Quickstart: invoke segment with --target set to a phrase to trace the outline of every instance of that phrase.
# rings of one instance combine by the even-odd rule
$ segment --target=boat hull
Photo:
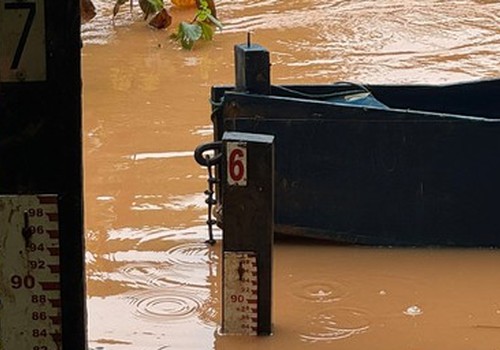
[[[350,86],[295,86],[272,89],[270,96],[236,92],[230,87],[213,88],[215,140],[220,140],[225,131],[255,132],[275,135],[276,158],[275,183],[276,231],[287,234],[329,239],[341,242],[374,245],[419,246],[500,246],[500,101],[500,80],[447,86],[369,86],[371,100],[365,99],[358,103],[342,98],[349,95]],[[219,187],[219,198],[224,201],[224,194]],[[329,96],[342,96],[340,100]]]

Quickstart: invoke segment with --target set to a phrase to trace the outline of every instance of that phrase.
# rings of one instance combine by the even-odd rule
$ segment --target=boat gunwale
[[[423,110],[392,108],[388,107],[386,108],[374,106],[349,105],[336,103],[331,101],[314,100],[305,98],[257,94],[253,94],[246,92],[240,92],[232,90],[226,90],[221,101],[223,106],[242,100],[250,101],[251,100],[260,100],[281,103],[300,103],[306,106],[312,106],[317,105],[322,107],[359,110],[366,112],[375,111],[390,114],[397,114],[400,118],[402,113],[405,117],[400,120],[395,119],[390,121],[396,121],[401,122],[405,121],[410,122],[443,122],[441,121],[500,123],[500,114],[497,119],[477,116],[435,112]],[[320,120],[329,121],[340,121],[347,117],[337,115],[333,119],[330,115],[326,116],[318,112],[312,112],[312,117],[303,118],[304,121]],[[258,116],[245,116],[231,117],[228,119],[252,119],[261,118],[270,121],[288,119],[295,121],[301,120],[289,116],[282,118],[277,117],[273,118]],[[350,115],[346,121],[353,122],[387,122],[390,120],[384,119],[354,119]],[[422,119],[422,117],[432,117],[440,119],[427,120]],[[397,117],[392,115],[390,117]]]

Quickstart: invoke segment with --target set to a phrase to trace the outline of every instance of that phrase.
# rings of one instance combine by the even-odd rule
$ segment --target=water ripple
[[[264,27],[289,28],[303,28],[306,32],[297,39],[292,35],[283,36],[278,42],[282,47],[274,51],[288,52],[293,51],[295,55],[283,61],[284,65],[295,69],[294,73],[295,79],[303,71],[306,76],[315,79],[329,77],[361,81],[379,82],[396,82],[455,81],[481,77],[498,77],[500,42],[500,29],[498,22],[499,5],[493,3],[482,6],[461,6],[451,5],[446,2],[437,2],[430,6],[427,2],[410,1],[403,3],[381,2],[374,6],[366,1],[350,1],[326,7],[320,10],[316,8],[308,9],[300,25],[295,19],[297,10],[290,9],[279,23],[274,22],[274,14],[260,15],[259,22],[265,23]],[[246,26],[241,23],[231,23],[231,29],[247,28],[254,30],[258,23],[247,17]]]
[[[205,243],[196,242],[189,242],[179,243],[164,251],[135,251],[137,250],[115,252],[104,257],[110,261],[125,262],[128,263],[118,269],[119,276],[114,278],[118,280],[123,280],[136,285],[141,285],[161,287],[182,286],[188,286],[200,288],[207,288],[211,282],[209,279],[212,265],[217,262],[217,256]]]
[[[300,337],[302,341],[310,343],[323,342],[330,342],[355,336],[366,332],[370,327],[370,322],[366,313],[362,310],[351,308],[330,308],[322,311],[309,317],[309,323],[305,332],[301,332]]]
[[[414,306],[409,306],[403,313],[406,315],[414,317],[414,316],[418,316],[423,314],[423,310],[418,306],[416,305],[412,305]]]
[[[161,265],[150,263],[132,263],[124,266],[119,269],[119,272],[124,276],[126,281],[132,282],[136,284],[147,286],[157,285],[157,280],[164,278],[164,276],[170,272],[171,266],[170,264],[161,264]],[[172,283],[170,284],[162,283],[162,287],[174,286],[178,284]]]
[[[199,293],[188,293],[185,291],[171,289],[167,290],[160,289],[147,291],[136,295],[127,297],[130,304],[134,306],[133,314],[138,318],[153,322],[177,322],[186,320],[194,316],[201,307],[204,301]]]
[[[290,286],[291,293],[295,296],[301,299],[312,302],[321,303],[332,303],[340,300],[348,294],[347,288],[343,283],[329,281],[325,278],[323,279],[299,281],[292,283]]]
[[[179,268],[196,265],[204,265],[208,264],[211,260],[211,251],[207,244],[200,242],[190,242],[186,243],[182,243],[167,250],[165,255],[169,263],[175,265]]]

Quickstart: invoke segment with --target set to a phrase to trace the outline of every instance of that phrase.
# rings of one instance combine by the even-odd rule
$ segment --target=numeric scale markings
[[[5,242],[0,243],[0,349],[55,350],[61,350],[62,337],[61,332],[61,309],[60,288],[59,239],[57,205],[57,195],[20,195],[18,196],[0,196],[0,227],[7,227]],[[26,229],[30,230],[30,236],[25,238],[21,232]],[[27,214],[29,228],[24,227],[26,223],[24,218]]]
[[[224,251],[224,288],[223,321],[223,332],[227,334],[239,334],[256,335],[258,330],[258,293],[257,262],[255,252],[240,252]]]

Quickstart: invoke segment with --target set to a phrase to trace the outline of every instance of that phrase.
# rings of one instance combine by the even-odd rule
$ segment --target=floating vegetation
[[[213,0],[171,0],[173,6],[185,8],[190,7],[197,8],[193,20],[189,22],[183,21],[179,23],[177,31],[169,36],[174,40],[179,42],[184,49],[192,50],[196,42],[200,40],[209,41],[213,39],[215,28],[222,29],[222,24],[217,18],[215,4]],[[172,17],[163,0],[138,0],[140,8],[144,15],[145,22],[151,17],[148,23],[151,27],[161,30],[168,28],[172,23]],[[82,20],[86,22],[91,20],[95,15],[95,8],[90,0],[81,0],[81,12]],[[117,16],[122,6],[129,2],[131,12],[133,9],[133,0],[116,0],[113,9],[113,19]]]
[[[215,16],[215,6],[212,0],[197,0],[196,2],[198,9],[193,20],[189,23],[184,21],[179,24],[177,33],[172,34],[171,38],[180,42],[183,48],[191,50],[193,47],[195,42],[201,39],[204,40],[212,40],[214,33],[214,26],[222,30],[222,24]]]

